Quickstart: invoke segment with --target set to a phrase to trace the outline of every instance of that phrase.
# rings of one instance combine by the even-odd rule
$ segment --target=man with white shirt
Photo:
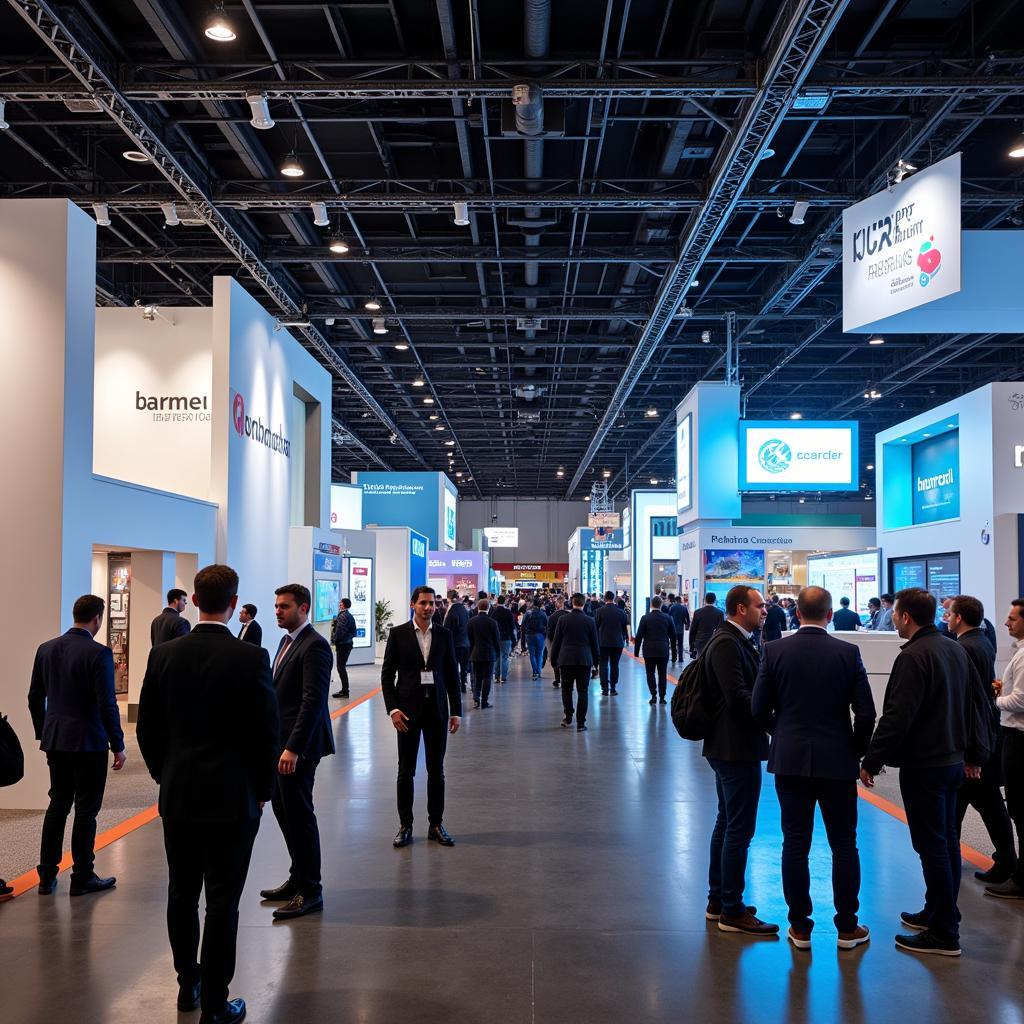
[[[431,587],[422,586],[414,589],[411,598],[412,620],[392,628],[388,637],[381,670],[381,684],[385,707],[397,733],[398,757],[397,798],[400,826],[393,842],[394,848],[404,848],[412,843],[414,780],[421,735],[424,743],[427,774],[428,839],[446,847],[454,846],[454,841],[443,826],[445,795],[444,761],[448,735],[458,731],[462,714],[459,669],[451,632],[446,628],[432,623],[436,594]]]
[[[1012,602],[1005,625],[1013,641],[1013,655],[1002,676],[994,685],[997,693],[996,704],[1001,716],[1002,736],[1002,766],[1007,808],[1016,828],[1019,854],[1024,854],[1024,597]],[[1024,859],[1019,855],[1015,873],[1009,880],[1001,884],[986,886],[985,893],[990,896],[1015,900],[1024,900]]]

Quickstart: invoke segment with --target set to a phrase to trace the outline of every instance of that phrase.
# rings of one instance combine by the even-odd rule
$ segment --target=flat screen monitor
[[[780,492],[795,491],[857,491],[859,487],[858,464],[858,421],[764,421],[744,420],[739,423],[740,470],[738,488],[742,491]]]
[[[881,552],[877,549],[865,551],[833,554],[809,555],[807,559],[807,585],[822,587],[832,593],[833,609],[839,609],[842,596],[850,599],[850,608],[858,613],[865,624],[870,618],[869,600],[880,596],[883,589],[881,571]]]
[[[900,590],[910,587],[918,587],[930,591],[937,600],[936,625],[942,622],[942,612],[941,603],[944,598],[957,596],[961,591],[960,553],[946,553],[890,560],[891,591],[895,594]]]
[[[341,580],[317,579],[314,582],[314,622],[322,622],[331,620],[337,613],[340,602],[341,592]]]
[[[913,483],[912,508],[912,520],[914,525],[938,522],[960,518],[959,459],[959,430],[951,430],[913,444],[911,451],[911,475]]]

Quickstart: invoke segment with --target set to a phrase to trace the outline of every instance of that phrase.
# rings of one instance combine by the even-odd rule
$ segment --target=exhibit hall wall
[[[491,562],[543,563],[567,561],[566,540],[576,528],[587,523],[589,503],[581,501],[563,501],[551,499],[507,499],[469,500],[462,498],[458,506],[458,550],[470,550],[473,546],[473,531],[491,527],[518,527],[518,546],[491,548]]]

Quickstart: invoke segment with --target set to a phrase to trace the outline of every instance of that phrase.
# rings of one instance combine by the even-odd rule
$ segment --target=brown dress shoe
[[[775,936],[779,930],[778,925],[765,922],[748,912],[741,915],[728,915],[723,913],[718,921],[718,929],[725,932],[735,932],[757,936]]]

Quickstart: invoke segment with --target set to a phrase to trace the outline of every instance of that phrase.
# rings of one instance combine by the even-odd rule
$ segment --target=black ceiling
[[[877,348],[841,331],[839,232],[841,208],[879,189],[900,156],[922,167],[960,149],[964,163],[964,227],[1017,230],[1024,219],[1024,162],[1006,156],[1024,121],[1024,3],[953,0],[753,0],[562,0],[227,3],[224,14],[238,38],[221,44],[203,36],[213,6],[203,0],[112,0],[59,4],[6,0],[0,6],[0,93],[10,128],[0,133],[0,193],[108,203],[111,225],[99,229],[100,302],[208,303],[215,274],[236,274],[276,315],[313,324],[297,330],[335,375],[335,478],[369,467],[448,469],[466,496],[581,496],[608,469],[614,490],[672,477],[674,456],[672,409],[694,383],[726,374],[726,334],[732,328],[749,417],[861,418],[865,463],[871,460],[874,431],[989,380],[1022,378],[1024,351],[1019,335],[895,336]],[[252,128],[248,95],[265,96],[275,127]],[[306,173],[287,179],[278,170],[293,149]],[[311,202],[327,203],[331,227],[314,227]],[[803,225],[788,222],[796,198],[811,203]],[[454,202],[468,202],[469,225],[453,223]],[[326,244],[340,230],[351,249],[334,255]],[[183,223],[168,227],[160,204],[170,202]],[[122,157],[132,147],[152,156],[140,165]],[[387,335],[372,334],[372,316],[386,316]]]

